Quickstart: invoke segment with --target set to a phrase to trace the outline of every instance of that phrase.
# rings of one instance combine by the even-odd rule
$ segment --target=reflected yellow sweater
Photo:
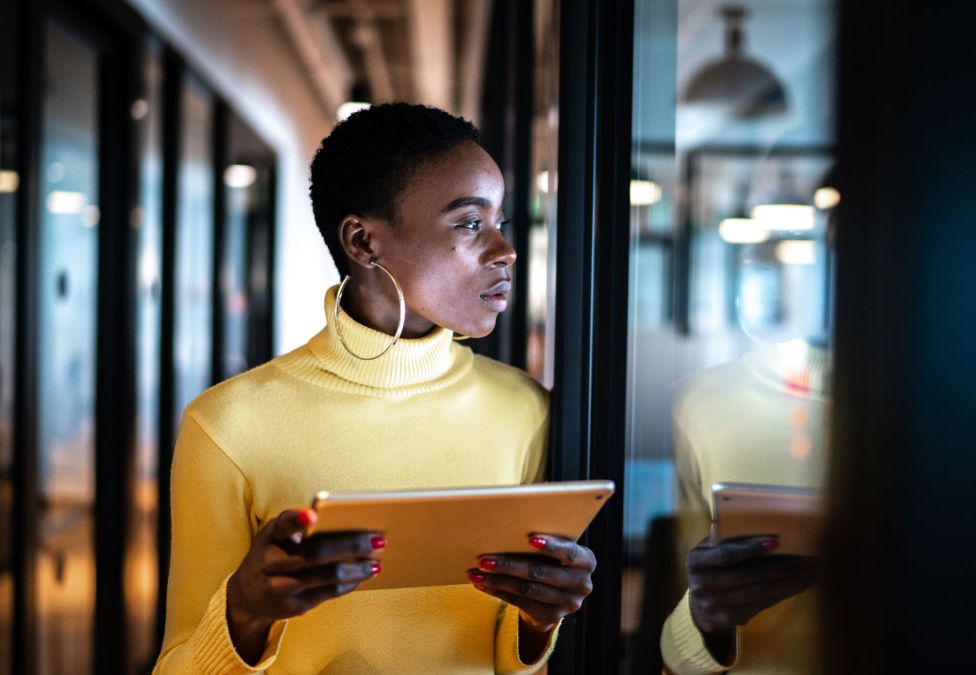
[[[236,655],[226,624],[226,580],[242,560],[256,531],[282,510],[307,505],[316,491],[375,490],[533,482],[543,475],[549,401],[545,391],[521,371],[478,356],[452,341],[450,331],[439,329],[420,339],[404,340],[376,361],[359,361],[342,349],[331,323],[303,347],[208,390],[187,407],[176,447],[172,472],[172,549],[164,642],[155,673],[423,673],[535,672],[549,655],[552,643],[537,664],[523,664],[518,657],[518,610],[466,585],[394,590],[361,590],[325,603],[304,615],[274,624],[262,661],[252,669]],[[357,354],[376,354],[391,339],[341,315],[343,338]],[[326,316],[331,319],[335,287],[326,296]]]

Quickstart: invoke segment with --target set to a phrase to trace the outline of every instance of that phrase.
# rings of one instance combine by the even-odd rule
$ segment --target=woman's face
[[[498,314],[506,309],[511,287],[510,267],[516,260],[515,250],[502,234],[504,183],[497,165],[484,150],[474,143],[464,143],[443,156],[421,167],[408,183],[400,197],[398,221],[394,227],[372,228],[371,241],[378,262],[389,269],[402,286],[407,306],[407,324],[411,333],[421,334],[435,324],[465,335],[477,337],[487,335],[494,327]]]

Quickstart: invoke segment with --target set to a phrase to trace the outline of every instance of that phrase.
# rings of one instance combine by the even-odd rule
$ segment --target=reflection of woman
[[[700,372],[686,382],[672,410],[676,462],[681,481],[681,502],[684,519],[697,540],[706,531],[710,520],[710,487],[717,482],[739,482],[814,487],[822,486],[826,458],[825,417],[828,408],[829,356],[826,351],[799,341],[746,354],[742,359]],[[661,638],[662,655],[669,672],[686,675],[732,670],[743,673],[800,673],[815,661],[814,647],[817,559],[778,554],[776,537],[764,536],[710,545],[706,539],[689,550],[686,557],[689,590],[665,623]]]
[[[164,646],[157,672],[487,673],[533,671],[547,658],[559,619],[576,610],[589,591],[594,559],[589,549],[548,535],[525,532],[542,556],[521,558],[488,553],[469,574],[471,585],[366,592],[369,578],[380,571],[381,549],[400,545],[377,532],[323,534],[294,543],[292,539],[316,515],[288,508],[307,502],[317,490],[367,490],[529,482],[543,472],[548,408],[546,393],[522,372],[475,355],[452,340],[452,331],[473,337],[488,334],[506,305],[515,253],[501,233],[503,184],[498,167],[477,144],[477,132],[469,123],[432,108],[393,103],[355,114],[325,139],[312,165],[311,192],[316,221],[346,282],[326,295],[327,327],[303,347],[209,390],[187,408],[175,453],[173,471],[173,548]]]

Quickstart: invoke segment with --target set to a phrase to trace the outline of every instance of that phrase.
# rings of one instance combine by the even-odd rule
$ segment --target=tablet
[[[711,535],[713,545],[729,539],[766,535],[777,535],[779,544],[774,553],[781,554],[814,556],[819,554],[819,543],[825,503],[822,491],[816,489],[784,486],[740,483],[715,483],[712,488],[714,522]]]
[[[539,553],[528,542],[531,533],[544,533],[577,540],[615,489],[612,481],[581,481],[525,485],[362,493],[319,493],[311,503],[319,518],[307,535],[317,532],[363,530],[384,532],[388,545],[377,555],[382,563],[382,573],[361,584],[360,590],[417,587],[468,583],[468,570],[477,567],[479,556],[491,553]]]

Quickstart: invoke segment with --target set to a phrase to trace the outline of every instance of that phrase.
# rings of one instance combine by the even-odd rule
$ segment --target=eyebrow
[[[474,206],[486,209],[491,208],[492,204],[489,200],[482,197],[472,196],[457,198],[451,202],[442,209],[442,213],[450,212],[468,206]]]

